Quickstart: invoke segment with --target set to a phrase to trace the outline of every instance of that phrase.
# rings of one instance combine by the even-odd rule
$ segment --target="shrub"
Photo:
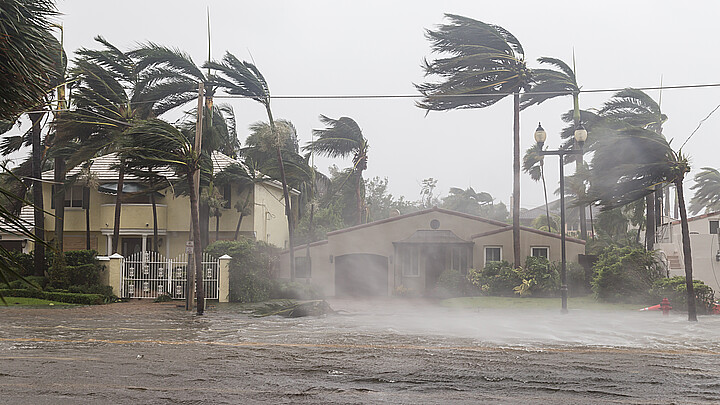
[[[10,296],[15,297],[35,298],[61,302],[85,305],[96,305],[106,303],[106,297],[99,294],[82,294],[62,292],[50,292],[31,289],[20,289],[12,290],[4,289],[0,291],[0,295],[8,297]]]
[[[643,303],[649,298],[649,291],[655,281],[664,277],[664,273],[653,252],[648,252],[642,248],[608,246],[599,256],[597,261],[592,268],[596,274],[592,282],[592,289],[598,299],[605,301],[614,302]]]
[[[516,269],[521,280],[521,284],[528,284],[526,295],[543,296],[549,296],[553,295],[558,291],[560,283],[559,280],[558,265],[554,263],[550,263],[546,258],[538,257],[526,257],[525,266]]]
[[[569,295],[574,297],[579,296],[585,296],[592,291],[588,288],[590,284],[586,274],[585,268],[579,264],[575,263],[567,263],[567,282]]]
[[[513,290],[516,286],[520,285],[523,281],[517,271],[505,260],[500,262],[490,262],[481,270],[474,269],[468,272],[468,280],[477,287],[484,293],[490,295],[514,295]]]
[[[437,285],[431,295],[440,298],[447,298],[463,296],[473,295],[473,287],[467,276],[462,274],[460,271],[452,269],[447,269],[440,274]]]
[[[49,271],[49,285],[55,288],[67,289],[71,286],[82,286],[91,287],[100,286],[100,275],[104,267],[97,259],[97,252],[93,250],[81,250],[79,251],[69,251],[62,255],[54,255],[53,259],[53,263]]]
[[[659,303],[664,298],[668,298],[674,310],[687,310],[686,280],[684,276],[676,276],[671,278],[665,278],[655,281],[650,292],[652,302]],[[693,287],[695,295],[697,313],[706,315],[714,304],[714,292],[711,287],[698,280],[693,280]]]
[[[229,277],[230,300],[236,302],[256,302],[266,300],[270,298],[274,289],[273,280],[274,276],[273,269],[279,253],[279,249],[264,242],[244,238],[237,241],[217,241],[208,246],[205,251],[213,256],[218,257],[227,254],[233,258],[230,262]]]

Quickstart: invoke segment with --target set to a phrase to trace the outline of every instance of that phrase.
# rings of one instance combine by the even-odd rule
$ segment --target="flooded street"
[[[340,315],[290,319],[278,317],[255,318],[233,305],[212,305],[202,318],[176,307],[176,303],[158,304],[133,302],[94,307],[44,309],[0,308],[4,326],[0,329],[1,403],[21,404],[136,403],[170,404],[333,403],[382,403],[405,404],[446,403],[626,403],[631,404],[720,403],[720,317],[701,317],[697,324],[688,323],[683,313],[664,318],[659,313],[575,311],[563,316],[557,311],[453,310],[418,301],[386,300],[361,302],[334,300],[328,302]]]

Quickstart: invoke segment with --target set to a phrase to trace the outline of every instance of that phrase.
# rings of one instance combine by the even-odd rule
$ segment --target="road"
[[[291,319],[276,317],[255,318],[236,305],[211,305],[204,316],[197,316],[172,303],[157,304],[137,301],[101,306],[62,309],[0,308],[3,324],[0,333],[0,402],[18,404],[90,404],[99,403],[138,404],[311,404],[382,403],[403,404],[494,403],[625,404],[720,403],[720,317],[702,317],[697,324],[689,324],[681,313],[666,318],[657,313],[616,313],[572,311],[567,316],[554,311],[465,311],[442,308],[433,303],[392,299],[375,301],[329,301],[339,315]]]

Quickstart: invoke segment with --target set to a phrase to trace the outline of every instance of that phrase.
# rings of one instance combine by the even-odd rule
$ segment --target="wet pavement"
[[[720,403],[720,316],[701,317],[698,323],[688,323],[683,313],[664,317],[657,313],[574,311],[562,316],[558,311],[451,310],[429,302],[398,300],[357,301],[330,300],[339,315],[290,319],[275,317],[257,318],[241,311],[238,305],[213,305],[201,318],[172,303],[129,302],[103,306],[47,309],[1,307],[0,350],[0,403],[38,404],[140,403],[144,404],[369,403],[415,404],[452,403],[669,404]]]

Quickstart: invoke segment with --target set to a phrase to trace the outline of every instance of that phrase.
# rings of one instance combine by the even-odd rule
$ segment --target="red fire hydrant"
[[[667,298],[663,298],[660,304],[660,309],[661,309],[664,316],[668,316],[669,314],[669,312],[672,308],[668,299]]]

